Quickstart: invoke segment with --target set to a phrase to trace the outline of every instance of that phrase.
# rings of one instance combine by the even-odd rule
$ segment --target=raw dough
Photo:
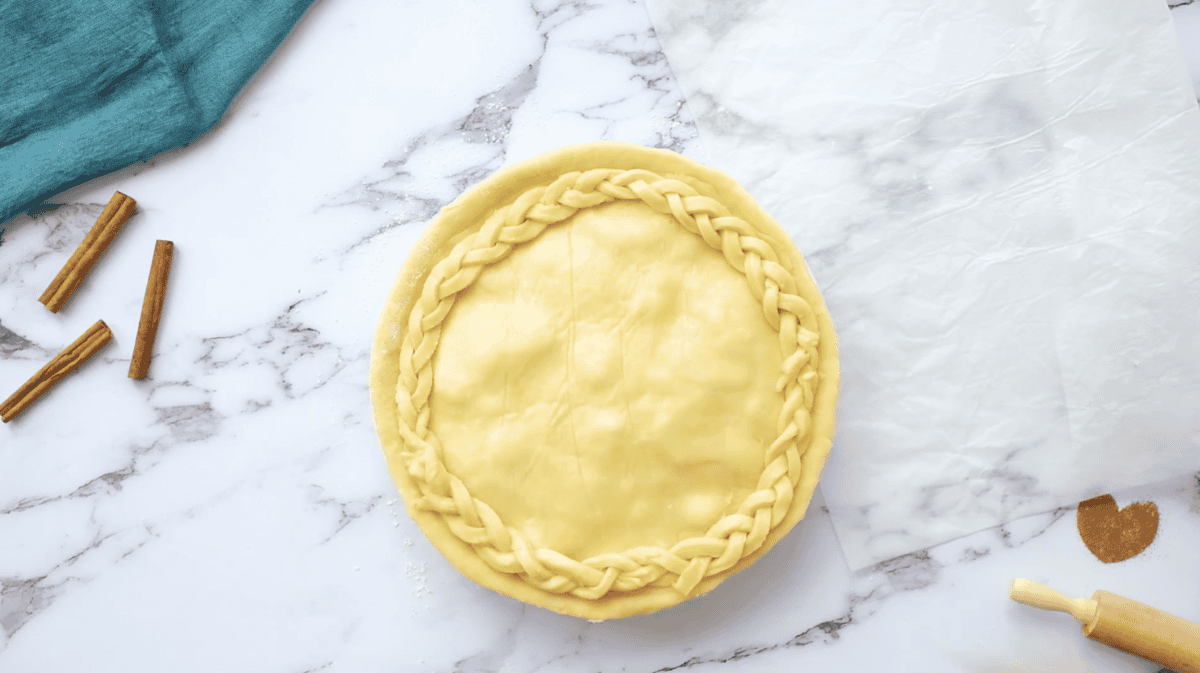
[[[836,343],[826,310],[798,252],[784,233],[729,177],[668,152],[614,143],[599,143],[561,149],[499,172],[442,212],[411,254],[385,307],[372,353],[371,386],[377,426],[392,473],[416,522],[452,563],[474,581],[527,602],[592,620],[660,610],[708,590],[758,557],[802,518],[831,443],[838,377]]]

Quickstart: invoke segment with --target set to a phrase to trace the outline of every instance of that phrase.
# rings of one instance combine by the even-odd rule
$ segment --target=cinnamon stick
[[[0,406],[0,419],[6,423],[14,418],[45,393],[60,380],[77,369],[110,342],[113,336],[107,325],[101,320],[92,325],[85,333],[42,368]]]
[[[129,372],[129,378],[141,380],[147,376],[157,331],[165,298],[166,287],[173,256],[173,245],[171,241],[157,240],[143,304],[140,322]]]
[[[116,192],[92,228],[59,273],[39,299],[51,311],[57,313],[66,303],[82,283],[100,257],[115,238],[136,208],[136,200],[120,192]]]

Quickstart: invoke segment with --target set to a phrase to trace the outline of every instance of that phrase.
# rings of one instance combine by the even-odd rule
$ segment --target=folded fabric
[[[0,0],[0,97],[0,223],[67,188],[191,142],[217,122],[239,90],[280,43],[313,0]]]

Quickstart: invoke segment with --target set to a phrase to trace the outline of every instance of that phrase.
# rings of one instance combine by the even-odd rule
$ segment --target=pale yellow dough
[[[819,293],[789,237],[729,177],[668,152],[615,143],[595,143],[554,151],[497,173],[440,214],[406,262],[382,315],[372,354],[371,387],[377,430],[395,480],[413,517],[436,547],[467,576],[485,586],[535,605],[594,620],[659,610],[706,591],[756,559],[803,517],[831,443],[838,380],[836,339]]]

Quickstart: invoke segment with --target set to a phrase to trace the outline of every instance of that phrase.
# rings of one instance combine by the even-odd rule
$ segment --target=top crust
[[[789,237],[729,177],[668,152],[615,143],[597,143],[559,149],[495,174],[442,212],[409,256],[385,307],[372,351],[371,389],[377,427],[392,473],[411,514],[435,546],[468,577],[503,594],[566,614],[598,620],[654,611],[709,590],[757,558],[802,518],[831,444],[838,377],[836,341],[821,297]]]

